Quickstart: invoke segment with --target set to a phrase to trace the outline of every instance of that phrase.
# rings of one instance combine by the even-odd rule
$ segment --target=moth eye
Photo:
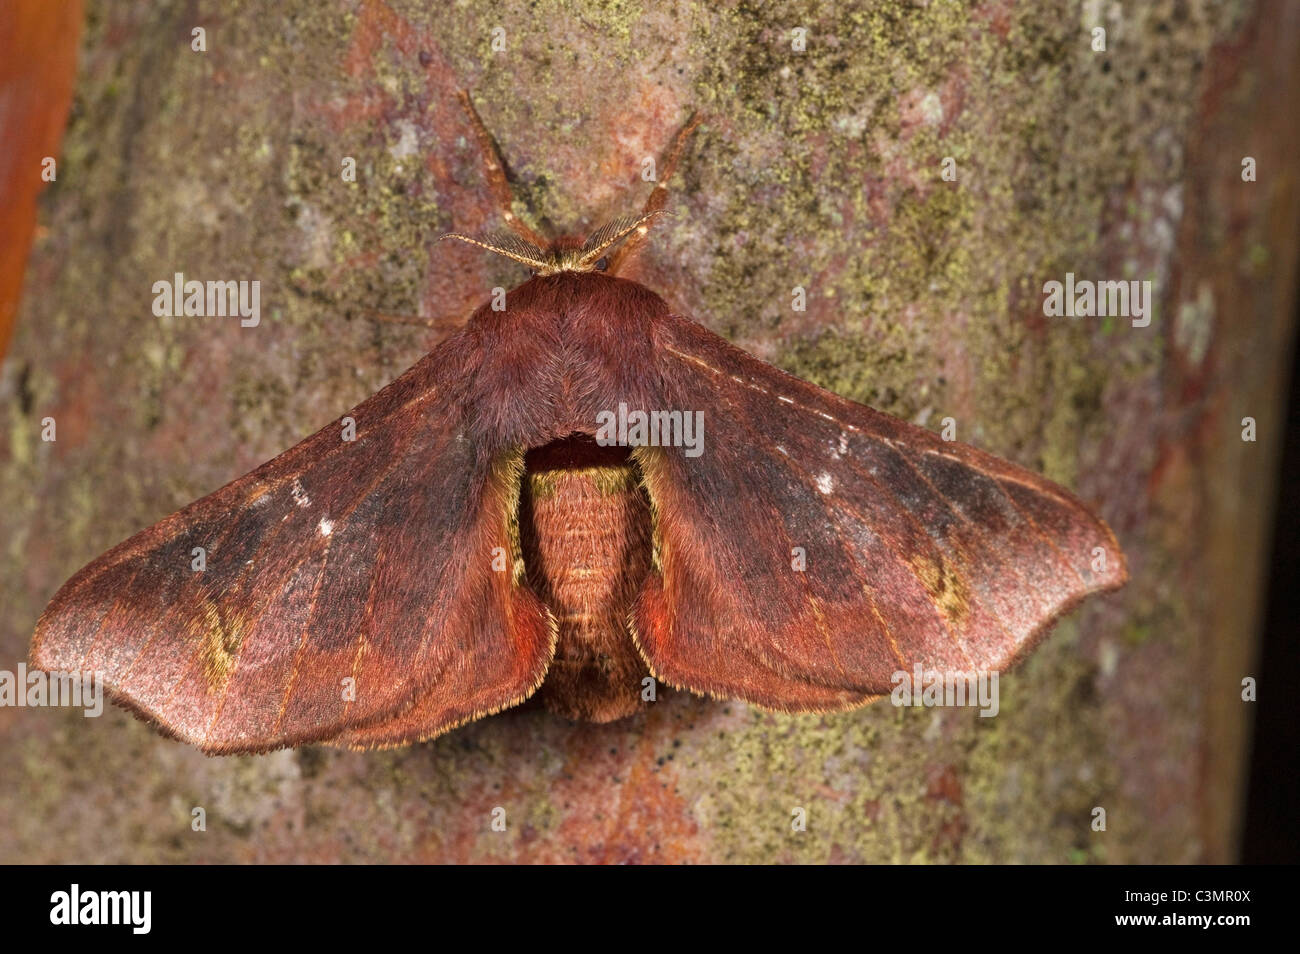
[[[607,257],[601,257],[595,264],[595,269],[599,271],[606,271],[609,263]]]

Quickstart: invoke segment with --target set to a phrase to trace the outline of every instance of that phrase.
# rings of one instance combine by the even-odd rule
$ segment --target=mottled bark
[[[423,746],[373,754],[316,749],[212,760],[115,711],[96,721],[68,711],[0,708],[0,859],[35,861],[439,860],[1180,862],[1234,858],[1250,713],[1239,686],[1252,667],[1296,280],[1299,7],[1281,2],[1053,3],[527,3],[438,5],[402,0],[287,0],[277,3],[90,2],[74,108],[57,181],[44,198],[15,339],[4,365],[0,473],[0,669],[17,665],[42,606],[70,573],[117,541],[267,459],[374,391],[420,357],[435,333],[369,320],[367,310],[455,317],[523,274],[507,262],[435,236],[498,225],[454,89],[468,85],[519,181],[519,211],[537,226],[579,232],[639,206],[649,186],[639,174],[694,105],[706,114],[639,276],[682,311],[774,363],[852,398],[933,427],[951,416],[962,439],[1041,471],[1095,504],[1125,545],[1133,580],[1124,591],[1084,604],[1001,687],[1001,714],[875,706],[849,714],[798,718],[668,692],[644,715],[602,726],[568,723],[532,705],[483,720]],[[155,318],[151,285],[173,276],[261,280],[263,319],[255,329],[226,318]],[[1044,317],[1042,285],[1066,276],[1153,282],[1152,322]],[[790,830],[794,807],[807,809],[808,831]],[[807,289],[807,311],[791,310],[792,287]],[[206,28],[207,52],[191,51],[193,27]],[[57,420],[57,442],[41,441],[43,417]],[[207,831],[191,831],[193,807],[206,809]],[[1107,831],[1091,830],[1093,808],[1107,809]],[[1243,417],[1255,419],[1258,441],[1241,440]],[[1093,51],[1092,27],[1106,28],[1106,52]],[[340,177],[345,156],[356,159],[357,182]],[[495,807],[506,809],[507,831],[490,829]],[[1242,181],[1245,156],[1256,159],[1257,181]]]

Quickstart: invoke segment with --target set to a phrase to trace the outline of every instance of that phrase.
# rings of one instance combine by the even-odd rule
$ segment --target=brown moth
[[[319,742],[362,748],[415,743],[538,694],[552,712],[603,722],[636,713],[649,680],[788,712],[844,711],[890,692],[895,672],[1002,670],[1023,656],[1057,618],[1090,593],[1121,587],[1127,576],[1123,554],[1108,527],[1065,489],[1023,468],[837,396],[760,361],[671,310],[654,291],[618,276],[667,199],[665,187],[695,121],[680,131],[641,215],[604,226],[585,240],[546,241],[509,211],[510,190],[496,146],[464,96],[510,236],[467,240],[526,264],[535,274],[508,293],[504,312],[482,305],[460,330],[384,389],[299,445],[115,547],[61,587],[37,624],[30,657],[43,670],[97,670],[113,697],[171,734],[213,753],[249,752]],[[206,548],[206,569],[191,570],[194,547]],[[673,445],[693,424],[695,445]]]

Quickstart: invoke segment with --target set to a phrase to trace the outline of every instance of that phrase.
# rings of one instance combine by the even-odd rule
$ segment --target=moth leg
[[[642,211],[643,216],[663,210],[667,202],[669,183],[689,142],[691,136],[704,118],[697,111],[692,111],[674,137],[671,145],[663,158],[656,184],[649,196]],[[643,225],[631,235],[612,253],[608,271],[617,274],[620,265],[631,258],[644,244],[648,231]]]
[[[506,172],[506,165],[496,141],[479,116],[467,91],[458,89],[458,97],[474,131],[482,157],[487,181],[493,197],[507,226],[524,240],[539,248],[546,248],[550,243],[530,227],[513,212],[512,207],[514,196]]]

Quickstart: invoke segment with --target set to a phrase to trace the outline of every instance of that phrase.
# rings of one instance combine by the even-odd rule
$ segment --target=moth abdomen
[[[631,715],[639,709],[642,681],[649,673],[629,634],[626,623],[651,563],[651,511],[638,469],[624,447],[602,447],[586,435],[573,435],[527,453],[520,502],[520,534],[528,585],[550,610],[557,624],[557,648],[538,696],[552,712],[572,718],[601,722]]]

